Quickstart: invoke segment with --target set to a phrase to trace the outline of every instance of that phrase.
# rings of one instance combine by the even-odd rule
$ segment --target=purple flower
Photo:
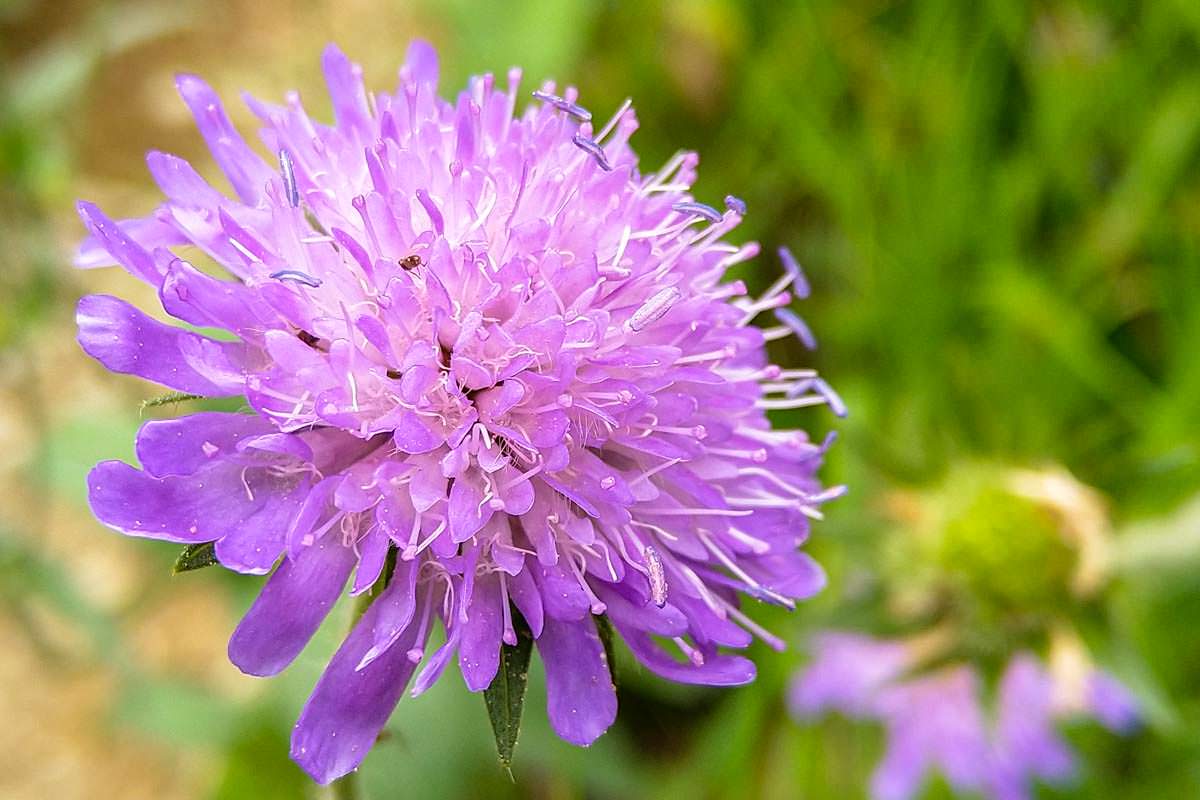
[[[1038,660],[1028,654],[1019,654],[1010,661],[1001,680],[998,700],[992,788],[997,800],[1017,800],[1028,796],[1028,783],[1031,778],[1039,778],[1051,782],[1064,782],[1073,776],[1075,769],[1074,757],[1069,747],[1054,728],[1054,682]]]
[[[1107,728],[1118,733],[1125,733],[1133,730],[1141,724],[1141,716],[1137,701],[1125,686],[1110,675],[1101,671],[1094,671],[1088,677],[1086,689],[1085,709]]]
[[[902,642],[872,639],[858,634],[829,631],[813,636],[812,647],[815,657],[803,673],[792,682],[789,694],[789,706],[797,716],[808,717],[830,710],[837,710],[855,718],[877,716],[876,700],[880,689],[904,672],[914,662],[910,650]]]
[[[881,800],[904,800],[915,795],[921,787],[928,771],[935,769],[942,773],[952,787],[961,792],[978,791],[987,779],[989,763],[989,741],[984,715],[979,704],[979,681],[973,670],[962,665],[881,687],[873,702],[887,729],[887,743],[884,756],[871,779],[872,795]]]
[[[157,289],[166,313],[191,325],[225,329],[234,336],[218,339],[160,323],[113,296],[85,296],[78,311],[80,344],[107,367],[201,396],[244,396],[253,414],[207,413],[145,423],[137,438],[140,469],[110,460],[89,475],[90,502],[99,520],[122,533],[185,543],[215,542],[216,559],[235,572],[272,575],[230,640],[229,658],[247,674],[276,674],[294,660],[350,583],[352,593],[378,592],[321,677],[292,735],[292,755],[316,780],[327,783],[359,765],[408,684],[420,695],[455,658],[470,691],[484,690],[496,675],[501,642],[515,643],[523,619],[546,666],[549,719],[564,740],[587,746],[614,721],[617,700],[594,615],[605,614],[640,662],[659,675],[681,682],[734,686],[754,679],[754,663],[726,649],[747,647],[754,633],[781,647],[742,611],[741,594],[789,607],[823,587],[823,572],[799,549],[821,504],[840,492],[823,489],[814,474],[831,439],[815,444],[800,430],[772,430],[766,411],[835,402],[810,370],[784,370],[768,361],[763,343],[792,329],[754,327],[758,314],[788,305],[794,269],[753,300],[741,282],[721,283],[726,269],[757,254],[757,246],[724,243],[745,209],[736,202],[720,213],[690,196],[698,158],[684,153],[643,176],[627,143],[638,122],[627,105],[596,131],[574,91],[545,84],[517,117],[519,71],[499,90],[490,75],[474,79],[453,104],[436,96],[437,60],[429,44],[412,44],[395,94],[366,92],[359,69],[333,46],[322,57],[336,120],[332,127],[311,120],[293,93],[282,107],[249,99],[271,158],[261,158],[233,127],[214,92],[197,77],[180,76],[177,86],[237,198],[228,197],[176,156],[151,152],[147,164],[168,200],[148,217],[115,223],[89,203],[79,207],[91,235],[78,258],[82,267],[118,263]],[[229,279],[216,279],[171,250],[181,245],[224,268]],[[438,625],[446,642],[430,654],[426,645]]]
[[[1073,698],[1072,681],[1054,677],[1032,654],[1018,653],[1008,664],[1001,681],[993,715],[988,714],[979,689],[980,680],[974,668],[966,665],[949,666],[930,673],[916,673],[923,654],[908,642],[875,639],[850,633],[827,632],[814,638],[814,661],[792,681],[790,709],[802,719],[826,710],[838,710],[850,716],[881,719],[887,730],[887,749],[871,780],[871,796],[880,800],[903,800],[917,796],[929,771],[939,770],[957,792],[981,792],[997,800],[1025,800],[1032,779],[1056,783],[1068,781],[1075,772],[1074,754],[1055,728],[1067,716],[1091,716],[1115,732],[1125,732],[1137,722],[1137,702],[1117,680],[1100,670],[1091,669],[1084,675],[1082,700]]]

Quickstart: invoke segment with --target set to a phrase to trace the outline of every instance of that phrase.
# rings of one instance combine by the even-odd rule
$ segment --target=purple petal
[[[280,512],[289,505],[287,497],[295,488],[296,479],[280,479],[258,470],[244,472],[240,464],[221,462],[191,475],[156,478],[119,461],[105,461],[93,468],[88,477],[89,502],[97,518],[106,525],[128,535],[180,542],[214,541],[241,529],[282,531],[290,520]]]
[[[321,480],[313,486],[287,531],[286,539],[289,555],[293,559],[297,558],[304,549],[313,543],[304,539],[317,528],[322,517],[329,508],[334,494],[344,477],[339,474]]]
[[[274,675],[284,669],[302,650],[335,604],[355,563],[354,550],[342,545],[336,537],[326,537],[317,543],[303,549],[295,559],[285,559],[272,575],[232,635],[228,650],[230,660],[245,673],[260,676]]]
[[[195,325],[218,327],[241,333],[263,327],[264,322],[277,318],[260,297],[242,283],[218,280],[201,272],[187,262],[177,258],[172,258],[159,293],[163,307],[172,316]]]
[[[238,443],[244,439],[275,430],[274,426],[257,415],[219,412],[203,412],[176,418],[148,420],[138,431],[136,445],[137,457],[146,473],[156,477],[193,474],[205,466],[236,453]]]
[[[375,526],[358,541],[359,555],[359,561],[352,590],[352,595],[358,595],[370,588],[382,573],[390,543],[390,539],[386,532],[379,526]],[[349,482],[343,483],[339,489],[344,488]]]
[[[103,214],[96,205],[86,202],[80,202],[77,206],[79,214],[98,245],[108,252],[112,257],[133,275],[153,285],[158,285],[161,279],[161,271],[148,250],[136,241],[126,232],[125,227],[132,231],[137,227],[129,223],[119,225]]]
[[[926,770],[935,766],[956,790],[964,793],[979,789],[988,777],[991,765],[990,743],[978,694],[978,677],[971,668],[953,667],[908,682],[887,687],[881,692],[879,705],[888,727],[888,748],[883,761],[873,777],[872,785],[879,796],[899,799],[909,797],[917,789]]]
[[[136,375],[180,391],[209,396],[225,396],[241,394],[245,385],[243,358],[245,347],[241,342],[220,342],[154,321],[124,301],[105,295],[88,295],[80,300],[77,311],[78,340],[83,350],[114,372]]]
[[[272,432],[244,438],[236,444],[236,448],[239,453],[251,455],[269,454],[273,456],[280,456],[307,464],[311,464],[315,457],[312,449],[298,433],[286,433]]]
[[[414,616],[416,605],[416,594],[420,563],[415,561],[397,561],[391,581],[385,590],[372,604],[374,611],[370,645],[355,669],[362,669],[386,653],[396,644]]]
[[[801,600],[810,598],[818,593],[825,587],[827,579],[824,570],[811,556],[801,551],[772,554],[748,560],[742,565],[745,571],[760,582],[763,587],[785,597]]]
[[[498,671],[503,621],[498,577],[493,573],[476,580],[466,622],[462,622],[463,629],[459,647],[459,665],[468,689],[473,692],[481,691],[489,686]]]
[[[490,518],[494,512],[489,503],[483,501],[484,496],[479,477],[474,474],[466,474],[457,479],[450,491],[448,511],[449,521],[449,530],[454,541],[459,542],[465,541],[479,531]]]
[[[118,259],[118,253],[111,252],[110,248],[114,247],[113,236],[119,236],[122,241],[139,243],[138,247],[144,250],[189,244],[188,238],[173,225],[155,216],[125,220],[115,223],[104,217],[106,226],[114,226],[103,234],[98,232],[94,223],[85,217],[84,222],[93,233],[81,244],[74,260],[75,266],[86,269],[113,266],[124,262]],[[81,214],[83,206],[89,207],[88,216],[92,216],[94,207],[89,204],[81,204]],[[144,277],[138,272],[133,273],[139,277]]]
[[[433,450],[443,443],[443,439],[437,436],[425,425],[420,420],[419,416],[410,411],[405,411],[396,422],[393,437],[397,447],[401,452],[409,454],[423,454]]]
[[[188,161],[173,155],[157,151],[150,151],[146,157],[147,165],[153,178],[165,196],[175,203],[193,208],[216,209],[227,201],[224,196],[195,171]]]
[[[456,625],[450,629],[447,640],[427,661],[415,681],[411,693],[413,697],[419,696],[431,687],[436,682],[454,654],[457,650],[462,625]]]
[[[361,68],[356,65],[333,43],[327,45],[322,55],[322,67],[332,103],[337,127],[366,132],[370,115],[365,89],[363,85]]]
[[[250,206],[256,204],[266,183],[274,177],[274,172],[246,143],[231,122],[219,98],[209,85],[197,76],[182,74],[176,77],[176,88],[194,116],[198,128],[218,164],[241,199]]]
[[[1052,710],[1053,680],[1034,656],[1024,653],[1013,657],[1001,679],[996,727],[996,749],[997,771],[1008,774],[1011,781],[1021,781],[1023,776],[1035,776],[1049,780],[1064,780],[1074,774],[1075,762],[1071,749],[1055,730]]]
[[[665,605],[661,608],[649,601],[639,605],[626,598],[617,588],[611,588],[606,584],[600,583],[595,588],[597,595],[606,605],[606,612],[614,624],[663,636],[680,636],[688,631],[688,620],[678,609],[671,605]]]
[[[436,50],[429,42],[419,39],[414,39],[409,45],[402,70],[402,74],[408,79],[419,84],[427,84],[434,88],[437,84],[439,68]]]
[[[508,589],[511,599],[529,626],[535,638],[539,636],[543,628],[544,618],[543,606],[540,593],[531,574],[527,559],[526,565],[519,573],[508,580]]]
[[[872,774],[870,782],[872,800],[913,800],[921,788],[929,765],[927,756],[916,741],[902,732],[890,729],[884,756]]]
[[[617,700],[604,649],[594,624],[589,616],[579,621],[563,622],[547,617],[541,634],[535,641],[545,667],[547,687],[547,711],[554,731],[567,742],[582,746],[590,745],[614,722],[617,710]]]
[[[564,567],[564,561],[551,565],[534,565],[532,568],[541,588],[540,594],[546,616],[563,621],[576,621],[584,619],[590,612],[591,601],[583,590],[578,578]]]
[[[703,663],[697,664],[690,661],[677,661],[660,648],[648,634],[619,624],[613,621],[638,661],[654,673],[671,680],[683,683],[717,686],[737,686],[752,682],[757,674],[754,663],[745,657],[726,654],[705,655]]]
[[[367,755],[398,702],[416,667],[406,653],[416,645],[419,625],[409,625],[386,652],[365,666],[358,667],[372,644],[381,609],[381,601],[376,601],[366,612],[332,658],[309,699],[293,731],[290,752],[292,758],[318,783],[326,784],[356,768]]]
[[[789,694],[789,707],[795,716],[806,717],[831,708],[852,716],[864,716],[876,713],[876,701],[880,688],[902,673],[912,660],[909,652],[901,642],[877,640],[856,633],[825,632],[813,638],[811,649],[815,658],[793,681]]]
[[[1140,709],[1137,700],[1123,684],[1107,673],[1098,670],[1093,672],[1088,683],[1088,703],[1092,712],[1105,727],[1117,733],[1126,733],[1136,728],[1140,721]]]

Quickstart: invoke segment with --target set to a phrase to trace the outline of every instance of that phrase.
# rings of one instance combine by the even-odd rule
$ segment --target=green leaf
[[[516,645],[502,644],[498,673],[484,692],[484,696],[500,762],[504,769],[510,772],[513,754],[518,738],[527,683],[532,643],[532,635],[523,619],[514,610],[513,623],[517,638]]]
[[[215,542],[205,542],[187,545],[177,558],[172,569],[172,574],[178,574],[211,566],[218,563],[215,553]]]
[[[610,675],[614,687],[619,688],[616,666],[614,643],[615,634],[611,622],[606,615],[598,615],[595,619],[597,630],[603,646]]]

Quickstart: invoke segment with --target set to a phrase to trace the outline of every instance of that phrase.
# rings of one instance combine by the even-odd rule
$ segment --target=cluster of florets
[[[437,97],[437,60],[429,45],[414,43],[395,93],[367,93],[358,68],[332,47],[323,56],[336,124],[315,123],[293,94],[282,107],[249,100],[271,159],[261,158],[235,130],[213,91],[197,77],[181,76],[177,86],[237,198],[227,197],[176,156],[151,152],[147,163],[167,200],[151,216],[117,223],[81,203],[91,236],[79,258],[84,267],[116,262],[157,289],[167,313],[187,323],[230,331],[229,341],[158,323],[114,296],[86,296],[79,305],[79,341],[105,365],[197,396],[243,396],[253,413],[206,413],[146,423],[137,439],[141,470],[116,461],[99,464],[89,477],[91,504],[101,521],[124,533],[186,543],[214,542],[216,559],[234,571],[272,576],[230,640],[230,658],[248,674],[273,675],[293,661],[351,581],[351,594],[375,593],[370,606],[334,656],[293,732],[293,756],[320,782],[345,774],[363,759],[409,681],[419,695],[455,656],[468,688],[482,691],[497,674],[499,652],[526,625],[546,666],[550,720],[565,740],[588,745],[615,719],[616,697],[594,616],[604,614],[643,665],[673,680],[726,686],[753,680],[753,663],[725,649],[746,647],[760,628],[742,611],[741,595],[788,606],[822,587],[822,571],[800,548],[822,503],[840,492],[823,489],[814,474],[830,441],[814,443],[800,430],[772,430],[766,411],[842,402],[816,374],[769,364],[764,343],[791,334],[811,345],[811,332],[787,305],[808,290],[799,268],[784,250],[784,275],[756,300],[723,274],[758,251],[723,241],[747,210],[732,196],[719,211],[690,196],[698,158],[685,152],[644,176],[627,141],[638,123],[628,103],[598,130],[573,91],[546,84],[519,116],[517,70],[501,90],[489,75],[473,79],[454,104]],[[227,280],[196,267],[198,253],[225,269]],[[431,630],[441,625],[445,644],[427,654]],[[763,330],[752,323],[770,310],[779,323]]]

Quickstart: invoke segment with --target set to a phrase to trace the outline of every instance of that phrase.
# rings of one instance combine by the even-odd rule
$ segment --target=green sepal
[[[495,739],[500,764],[511,775],[512,758],[518,738],[527,685],[533,637],[523,618],[513,610],[513,625],[517,638],[516,645],[502,644],[497,674],[483,693]]]
[[[143,400],[140,407],[141,412],[145,412],[146,409],[185,402],[206,399],[204,396],[195,394],[180,392],[171,392],[166,394]]]
[[[615,632],[607,615],[602,614],[594,617],[599,637],[602,643],[613,686],[619,688],[616,665],[614,644]]]
[[[174,563],[172,570],[172,574],[178,574],[211,566],[219,563],[215,555],[215,542],[206,542],[187,545],[181,552]]]

